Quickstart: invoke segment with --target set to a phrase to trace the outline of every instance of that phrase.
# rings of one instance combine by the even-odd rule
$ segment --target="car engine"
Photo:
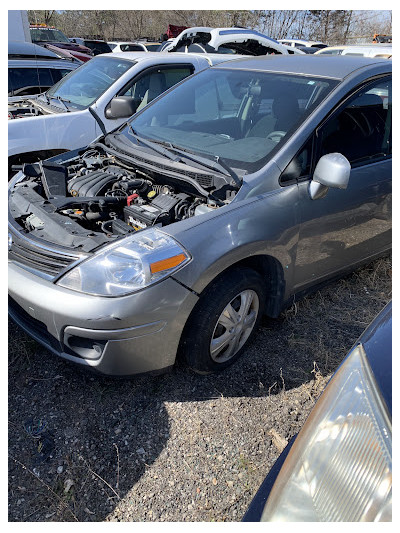
[[[237,193],[237,186],[232,186],[227,178],[219,178],[217,188],[210,174],[208,187],[202,175],[202,185],[187,177],[175,179],[167,173],[148,171],[135,165],[131,165],[102,150],[89,149],[80,157],[73,159],[62,165],[48,161],[24,165],[23,172],[25,176],[17,182],[11,192],[10,207],[14,220],[28,232],[35,232],[39,237],[44,233],[53,238],[56,233],[57,223],[65,232],[67,227],[74,235],[86,233],[86,236],[102,235],[108,238],[115,238],[153,226],[163,226],[214,210],[229,203]],[[72,221],[67,225],[66,218]]]

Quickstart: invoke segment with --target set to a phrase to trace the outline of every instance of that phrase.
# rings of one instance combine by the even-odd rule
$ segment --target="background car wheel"
[[[199,301],[187,323],[182,337],[180,354],[188,365],[198,373],[208,373],[222,370],[238,359],[243,352],[257,327],[262,315],[266,296],[265,286],[262,277],[255,271],[247,268],[228,272],[210,285],[201,296]]]

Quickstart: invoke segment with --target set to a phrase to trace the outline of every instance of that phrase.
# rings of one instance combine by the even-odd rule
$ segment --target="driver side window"
[[[183,79],[192,74],[193,70],[192,66],[186,65],[184,66],[169,68],[160,68],[149,71],[140,77],[136,77],[129,86],[124,88],[119,94],[119,96],[128,96],[137,99],[139,102],[138,110],[141,109],[155,98],[174,85]]]
[[[385,158],[391,154],[391,78],[371,84],[360,91],[323,126],[319,132],[321,147],[321,155],[335,152],[339,152],[347,158],[353,167],[355,167]]]

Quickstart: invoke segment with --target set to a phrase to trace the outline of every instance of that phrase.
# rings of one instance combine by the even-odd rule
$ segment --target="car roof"
[[[387,63],[388,69],[391,70],[391,61],[386,59],[381,59],[353,56],[331,56],[326,57],[322,55],[308,54],[302,55],[287,55],[259,56],[255,57],[239,59],[218,65],[218,68],[251,70],[258,71],[266,71],[309,75],[342,80],[354,71],[365,67]]]
[[[164,52],[150,52],[135,51],[131,52],[115,52],[100,54],[96,57],[108,56],[114,59],[125,59],[137,62],[140,61],[146,61],[154,59],[158,62],[162,61],[169,62],[176,62],[173,60],[180,59],[183,63],[191,58],[202,58],[208,61],[210,65],[213,64],[225,62],[238,59],[246,56],[231,54],[205,53],[194,53],[176,52],[172,53]]]
[[[277,40],[280,42],[284,41],[298,43],[306,43],[321,44],[325,44],[321,41],[317,41],[304,39],[281,39]]]
[[[59,59],[59,57],[53,52],[41,46],[37,45],[33,43],[18,41],[8,41],[8,57],[12,56],[24,58],[32,57],[42,58]]]

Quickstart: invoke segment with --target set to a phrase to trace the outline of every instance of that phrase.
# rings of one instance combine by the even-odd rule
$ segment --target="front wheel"
[[[266,295],[263,279],[258,273],[250,269],[245,269],[230,271],[210,285],[201,296],[185,328],[181,344],[181,354],[189,366],[194,370],[201,373],[207,373],[222,370],[238,359],[243,352],[257,327],[262,315]]]

